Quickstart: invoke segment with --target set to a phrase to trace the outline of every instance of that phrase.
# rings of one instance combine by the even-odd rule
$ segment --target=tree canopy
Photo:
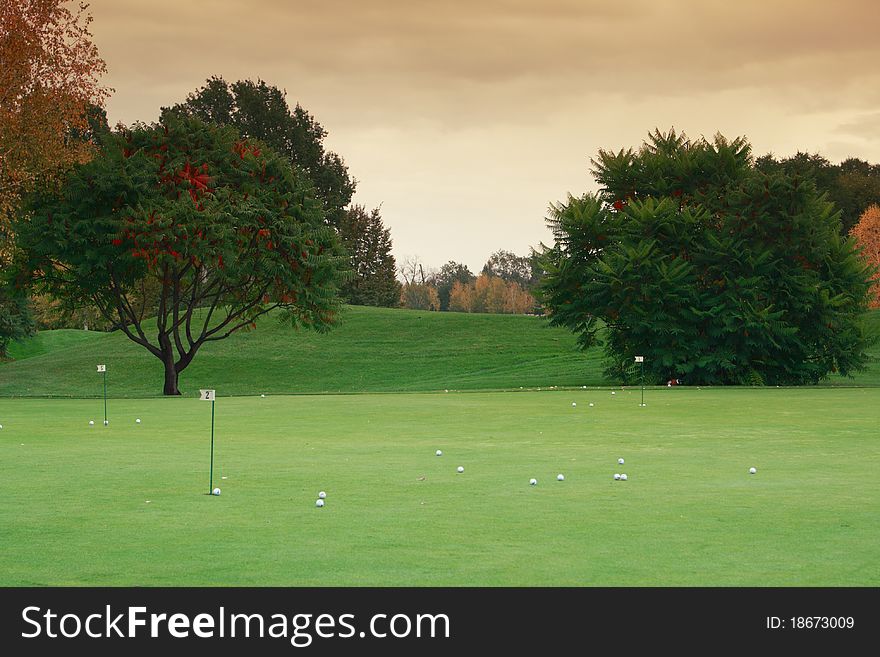
[[[311,185],[293,170],[287,160],[256,140],[241,138],[235,129],[167,115],[162,123],[117,131],[106,136],[98,157],[75,168],[63,183],[61,196],[38,192],[30,199],[31,219],[16,222],[18,237],[15,274],[18,285],[30,284],[71,308],[94,304],[112,324],[163,362],[165,374],[164,394],[179,394],[178,377],[204,344],[227,337],[238,329],[255,328],[257,319],[276,309],[289,323],[324,330],[333,323],[338,305],[337,291],[345,267],[334,230],[326,224],[320,203],[311,196]]]
[[[302,170],[314,186],[317,198],[322,202],[325,220],[333,226],[338,226],[353,195],[356,183],[350,176],[343,159],[337,154],[324,148],[323,141],[328,133],[313,116],[297,103],[291,111],[285,92],[261,80],[240,80],[231,84],[221,77],[210,77],[204,86],[191,93],[184,102],[162,110],[162,116],[173,114],[198,118],[204,121],[235,128],[243,138],[260,140]]]
[[[633,356],[645,355],[645,371],[655,383],[678,377],[691,384],[812,384],[834,372],[848,374],[864,366],[866,342],[858,317],[865,309],[870,272],[852,240],[841,236],[839,215],[817,190],[813,179],[780,171],[764,172],[755,168],[746,139],[690,140],[684,134],[654,132],[638,150],[600,151],[592,166],[602,192],[578,197],[551,206],[548,221],[556,242],[543,256],[546,275],[541,292],[555,324],[567,326],[578,334],[581,346],[589,346],[604,338],[610,374],[625,380],[633,374]]]

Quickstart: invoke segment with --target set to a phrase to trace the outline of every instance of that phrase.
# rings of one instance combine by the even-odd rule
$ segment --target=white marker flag
[[[106,365],[104,364],[101,364],[97,365],[97,372],[106,372]]]
[[[200,392],[200,399],[207,401],[215,401],[215,390],[211,389],[205,390],[203,388]]]
[[[644,362],[644,356],[635,356],[635,362],[639,363]]]

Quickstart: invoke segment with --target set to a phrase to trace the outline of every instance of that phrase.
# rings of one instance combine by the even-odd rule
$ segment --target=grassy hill
[[[349,306],[340,325],[326,335],[290,330],[269,317],[255,331],[233,335],[230,339],[206,345],[179,380],[183,394],[196,393],[199,388],[212,387],[221,395],[340,392],[462,390],[603,384],[600,352],[595,350],[585,354],[576,349],[574,337],[568,331],[549,327],[543,318],[523,316],[426,312]],[[117,397],[162,396],[162,363],[120,333],[102,333],[67,330],[42,332],[32,339],[13,346],[11,354],[16,360],[0,365],[0,396],[53,396],[88,397],[101,395],[101,381],[94,368],[97,363],[108,364],[108,394]]]
[[[285,328],[270,318],[256,329],[204,347],[180,379],[183,394],[194,394],[199,388],[214,387],[222,395],[318,393],[512,389],[551,386],[608,385],[602,374],[602,350],[577,351],[573,335],[566,330],[549,327],[543,318],[523,316],[445,313],[349,306],[340,326],[325,335]],[[97,363],[107,363],[109,394],[115,397],[161,396],[162,368],[158,360],[120,334],[61,330],[42,332],[30,340],[12,345],[13,362],[0,364],[0,397],[21,396],[93,397],[101,395],[101,382],[94,368]],[[869,370],[852,379],[833,377],[826,385],[880,385],[880,345],[871,348],[874,361]],[[865,315],[869,333],[880,335],[880,310]]]

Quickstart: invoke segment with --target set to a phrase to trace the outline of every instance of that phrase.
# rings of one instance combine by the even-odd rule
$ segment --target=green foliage
[[[339,225],[339,236],[343,246],[349,255],[350,266],[355,275],[343,286],[341,293],[349,304],[385,307],[394,307],[400,303],[401,286],[396,277],[396,261],[391,253],[392,243],[389,230],[385,228],[378,207],[367,213],[363,206],[356,205],[346,211]]]
[[[505,281],[517,283],[523,290],[530,290],[534,285],[532,262],[529,257],[522,257],[505,250],[499,250],[491,255],[481,270],[482,274],[498,277]]]
[[[820,192],[827,192],[828,198],[840,212],[841,224],[841,234],[846,235],[858,222],[861,215],[870,205],[880,203],[880,164],[871,164],[857,158],[848,158],[836,166],[820,155],[799,152],[793,156],[777,160],[771,155],[766,155],[756,160],[755,167],[766,173],[782,171],[793,176],[807,177],[813,180]]]
[[[35,325],[31,314],[29,310],[27,297],[22,294],[16,292],[12,284],[0,282],[0,360],[8,357],[8,349],[10,342],[28,337],[34,334]]]
[[[552,322],[575,330],[583,347],[596,343],[598,327],[607,326],[605,343],[610,375],[625,381],[634,380],[633,356],[645,355],[645,371],[653,384],[677,377],[694,384],[813,384],[834,372],[847,375],[865,366],[867,341],[858,318],[865,308],[869,273],[850,239],[841,238],[839,219],[810,179],[781,172],[763,173],[753,167],[748,143],[743,138],[690,141],[672,131],[664,135],[656,131],[638,151],[600,152],[593,169],[603,191],[551,206],[549,222],[557,243],[543,257],[547,276],[542,287],[543,300],[552,311]]]
[[[18,281],[30,278],[37,292],[59,299],[65,309],[95,305],[110,322],[166,364],[166,394],[177,394],[177,374],[187,367],[203,343],[225,338],[239,329],[255,327],[257,318],[278,307],[288,323],[324,330],[332,324],[338,307],[337,289],[343,265],[334,231],[326,225],[319,203],[311,196],[310,185],[294,172],[286,160],[255,140],[242,140],[235,130],[170,116],[162,123],[108,134],[97,158],[76,168],[63,185],[61,197],[39,193],[30,200],[31,219],[18,221]],[[145,333],[142,320],[158,312],[157,337]],[[206,317],[194,315],[195,308],[208,308]]]
[[[338,226],[353,195],[356,183],[350,176],[343,160],[338,154],[324,149],[323,141],[327,133],[311,114],[298,104],[291,110],[288,105],[285,92],[262,81],[242,80],[230,84],[221,77],[210,77],[204,86],[188,96],[185,102],[162,110],[163,117],[170,115],[189,116],[220,125],[234,127],[244,138],[257,139],[288,159],[305,173],[315,189],[317,198],[322,202],[325,218],[331,225]]]

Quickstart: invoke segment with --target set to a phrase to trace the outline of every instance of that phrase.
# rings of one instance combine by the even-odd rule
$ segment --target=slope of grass
[[[21,360],[76,347],[84,347],[91,343],[96,343],[108,337],[107,333],[70,329],[60,329],[48,331],[41,331],[31,338],[18,342],[11,342],[9,349],[9,357],[14,360]]]
[[[254,332],[236,334],[226,340],[207,344],[180,378],[180,388],[186,394],[196,393],[199,388],[212,387],[221,395],[385,391],[423,391],[449,389],[485,389],[602,384],[601,354],[597,349],[586,354],[576,350],[574,336],[564,329],[550,328],[542,317],[425,312],[397,309],[349,307],[340,325],[326,335],[297,331],[279,325],[272,317],[262,322]],[[46,345],[54,340],[56,349],[43,354],[25,344],[17,353],[33,353],[31,357],[0,365],[0,396],[61,396],[84,397],[101,395],[101,382],[95,371],[95,364],[107,363],[109,395],[116,397],[160,396],[163,378],[161,362],[118,332],[113,334],[93,334],[74,346],[40,335]]]
[[[880,389],[665,389],[649,391],[642,409],[637,391],[605,390],[224,398],[217,401],[216,481],[222,496],[207,496],[210,406],[195,399],[110,400],[110,427],[100,427],[101,400],[0,399],[0,528],[0,585],[563,585],[880,586],[880,478],[880,448],[876,439]],[[327,490],[327,506],[315,509],[317,491]],[[627,472],[628,482],[613,482],[613,472]]]

